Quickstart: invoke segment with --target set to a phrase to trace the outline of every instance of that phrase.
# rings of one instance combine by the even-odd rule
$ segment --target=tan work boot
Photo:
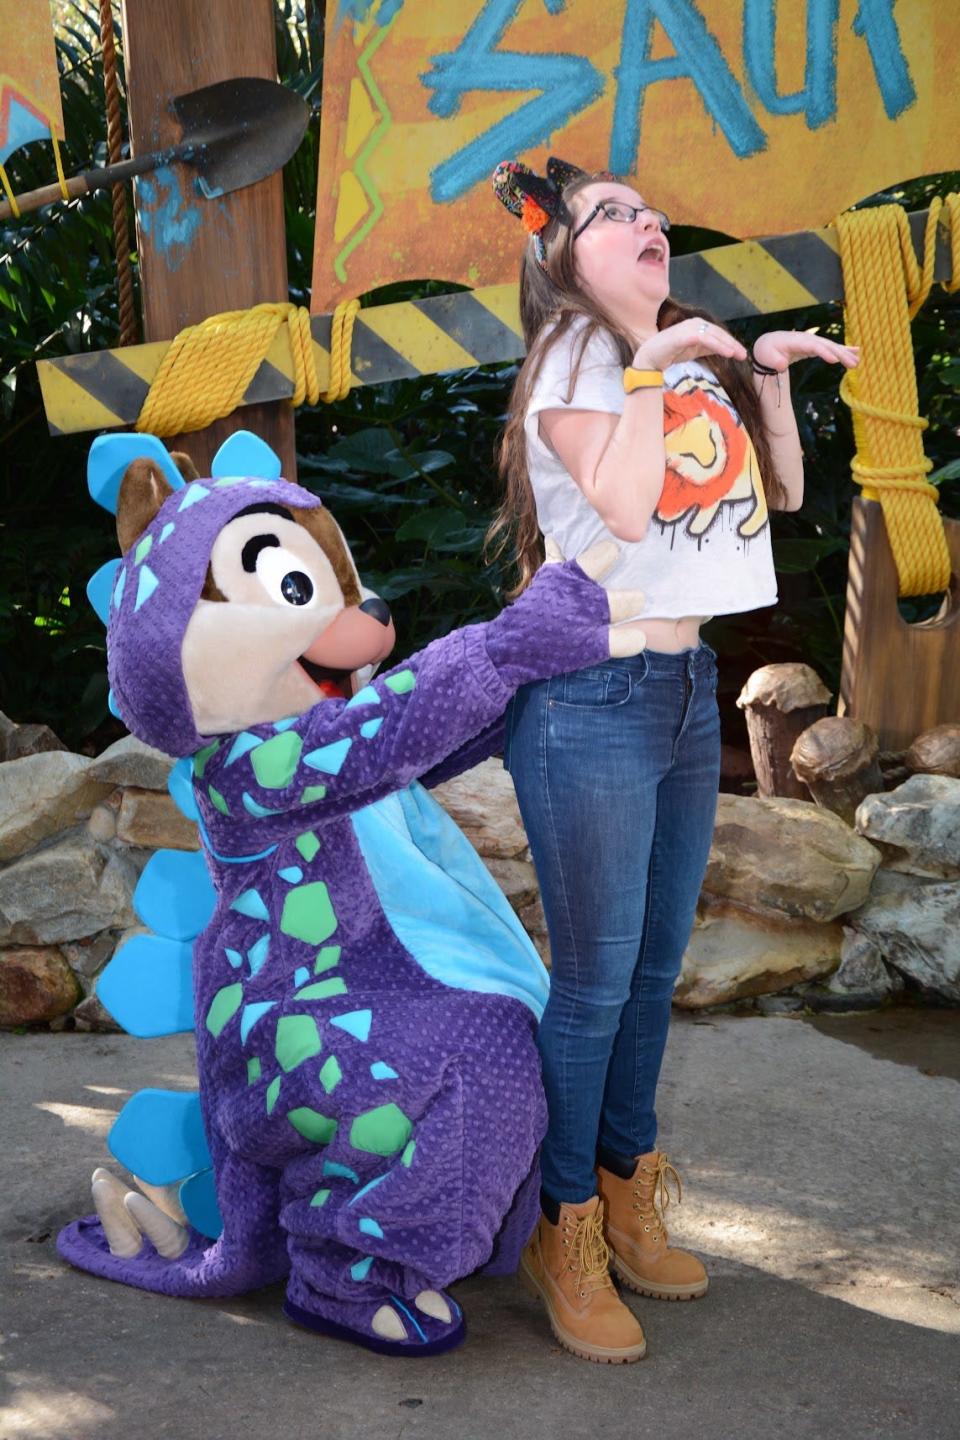
[[[709,1282],[702,1262],[689,1252],[668,1247],[668,1234],[661,1215],[670,1201],[667,1178],[676,1182],[678,1203],[682,1193],[679,1175],[664,1153],[654,1151],[638,1157],[633,1175],[625,1179],[602,1167],[598,1167],[598,1183],[604,1210],[605,1230],[613,1270],[626,1285],[641,1294],[655,1298],[675,1300],[697,1298],[706,1293]]]
[[[542,1214],[534,1235],[521,1256],[520,1274],[527,1287],[543,1299],[553,1332],[561,1345],[579,1357],[599,1363],[626,1363],[641,1359],[647,1347],[641,1326],[618,1296],[609,1275],[609,1252],[603,1236],[600,1199],[596,1196],[580,1205],[561,1204],[558,1223],[554,1225]]]

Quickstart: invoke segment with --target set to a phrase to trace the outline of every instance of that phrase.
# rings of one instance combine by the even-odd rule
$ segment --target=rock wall
[[[694,929],[676,988],[675,1004],[691,1009],[783,996],[772,1008],[850,1008],[879,1002],[903,989],[906,978],[938,1000],[960,1003],[960,778],[917,774],[893,791],[867,797],[857,813],[855,830],[833,813],[803,800],[720,795],[714,839]],[[0,1028],[47,1023],[55,1028],[116,1028],[95,997],[95,979],[118,945],[139,929],[131,899],[140,873],[155,848],[199,849],[197,829],[183,818],[166,791],[171,760],[128,736],[94,760],[68,753],[41,727],[12,727],[0,715],[0,737],[13,757],[0,762]],[[433,792],[474,843],[548,964],[549,941],[532,860],[510,780],[499,761],[491,760]],[[46,748],[22,754],[35,741]]]
[[[42,732],[46,727],[11,727],[4,717],[0,732],[13,756],[0,763],[0,1028],[42,1023],[86,1029],[117,1028],[95,998],[95,978],[121,942],[140,928],[131,902],[139,874],[155,848],[199,849],[198,831],[179,813],[165,786],[173,761],[128,736],[93,760],[58,748],[50,732],[24,738],[21,731]],[[29,754],[21,751],[39,738],[46,748]]]

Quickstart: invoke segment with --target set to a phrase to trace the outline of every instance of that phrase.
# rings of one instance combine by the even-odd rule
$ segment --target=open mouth
[[[297,662],[314,685],[328,698],[349,698],[351,692],[350,681],[350,670],[337,670],[317,664],[302,656]]]
[[[653,242],[643,249],[638,257],[638,262],[663,264],[666,252],[664,246],[658,242]]]

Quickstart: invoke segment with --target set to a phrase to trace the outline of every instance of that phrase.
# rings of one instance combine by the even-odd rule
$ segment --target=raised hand
[[[746,348],[728,331],[699,317],[693,317],[664,328],[641,343],[633,358],[633,365],[638,368],[651,368],[661,370],[674,363],[713,355],[738,360],[747,359]]]
[[[767,332],[760,336],[753,345],[753,355],[757,363],[782,373],[797,359],[817,357],[831,364],[841,364],[847,369],[856,367],[859,362],[859,347],[838,343],[816,334],[800,331],[783,330]]]

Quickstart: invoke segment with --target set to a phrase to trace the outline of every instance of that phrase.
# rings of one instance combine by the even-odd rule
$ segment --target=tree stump
[[[905,754],[905,765],[912,773],[934,773],[960,779],[960,724],[946,723],[924,732],[915,739]]]
[[[830,716],[818,720],[799,737],[792,752],[791,761],[795,773],[807,786],[815,802],[853,825],[857,807],[867,795],[882,792],[885,787],[879,761],[879,742],[876,734],[867,724],[845,717]]]
[[[744,710],[759,796],[763,798],[777,796],[807,800],[808,791],[791,769],[790,755],[799,736],[826,713],[831,696],[814,670],[805,664],[792,662],[763,666],[750,676],[737,701],[737,705]]]

